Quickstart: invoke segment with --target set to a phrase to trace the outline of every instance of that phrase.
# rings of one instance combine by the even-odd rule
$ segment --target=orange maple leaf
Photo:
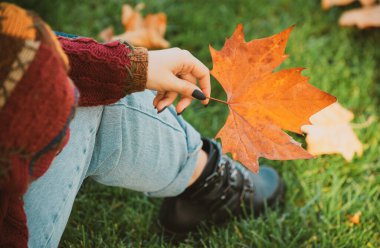
[[[310,124],[309,117],[320,110],[336,101],[336,98],[316,88],[308,83],[308,78],[301,75],[302,68],[294,68],[273,72],[287,57],[284,52],[288,38],[293,26],[271,37],[244,42],[243,25],[239,24],[231,38],[226,40],[224,47],[219,52],[210,47],[213,63],[212,75],[218,80],[226,92],[228,105],[230,113],[225,124],[216,137],[222,140],[224,153],[229,152],[236,155],[237,159],[251,170],[257,173],[259,168],[258,160],[259,156],[275,160],[303,159],[313,158],[303,147],[280,129],[301,133],[300,127],[306,124]]]

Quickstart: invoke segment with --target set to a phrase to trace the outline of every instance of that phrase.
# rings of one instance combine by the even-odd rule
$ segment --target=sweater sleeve
[[[117,41],[104,44],[99,43],[92,39],[88,38],[69,38],[57,36],[63,49],[69,58],[70,66],[69,76],[80,91],[79,106],[90,106],[110,104],[115,102],[126,95],[135,92],[144,90],[146,85],[148,58],[146,48],[135,48],[125,43]]]

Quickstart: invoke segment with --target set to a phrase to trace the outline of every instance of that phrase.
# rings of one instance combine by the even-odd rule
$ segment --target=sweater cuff
[[[126,93],[129,94],[134,93],[132,92],[143,91],[146,87],[147,78],[148,58],[148,52],[146,48],[140,47],[136,47],[138,48],[132,48],[132,53],[129,54],[131,65],[131,69],[127,68],[129,74],[132,79],[133,84],[127,84],[126,87],[127,85]]]

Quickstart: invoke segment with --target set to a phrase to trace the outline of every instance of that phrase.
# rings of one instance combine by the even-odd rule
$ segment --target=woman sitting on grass
[[[243,208],[249,213],[260,214],[266,205],[273,206],[283,195],[283,185],[276,171],[264,165],[256,176],[235,161],[221,154],[221,147],[214,141],[200,136],[180,115],[195,97],[206,106],[210,95],[210,77],[208,68],[187,51],[176,48],[158,51],[148,51],[143,48],[135,48],[120,41],[100,44],[90,38],[55,36],[48,26],[36,16],[14,5],[2,3],[0,7],[0,59],[1,63],[0,122],[0,246],[29,247],[57,247],[69,217],[75,197],[84,179],[90,177],[103,184],[122,187],[142,192],[153,197],[165,197],[158,216],[158,222],[165,232],[175,234],[184,234],[195,229],[201,221],[220,223],[242,213]],[[182,96],[176,107],[171,105],[178,95]]]

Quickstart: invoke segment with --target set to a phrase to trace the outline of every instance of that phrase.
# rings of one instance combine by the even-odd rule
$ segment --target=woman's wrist
[[[141,47],[137,47],[132,49],[132,53],[130,55],[131,66],[130,71],[131,77],[137,91],[143,91],[146,87],[147,80],[148,60],[148,52],[146,48]]]

